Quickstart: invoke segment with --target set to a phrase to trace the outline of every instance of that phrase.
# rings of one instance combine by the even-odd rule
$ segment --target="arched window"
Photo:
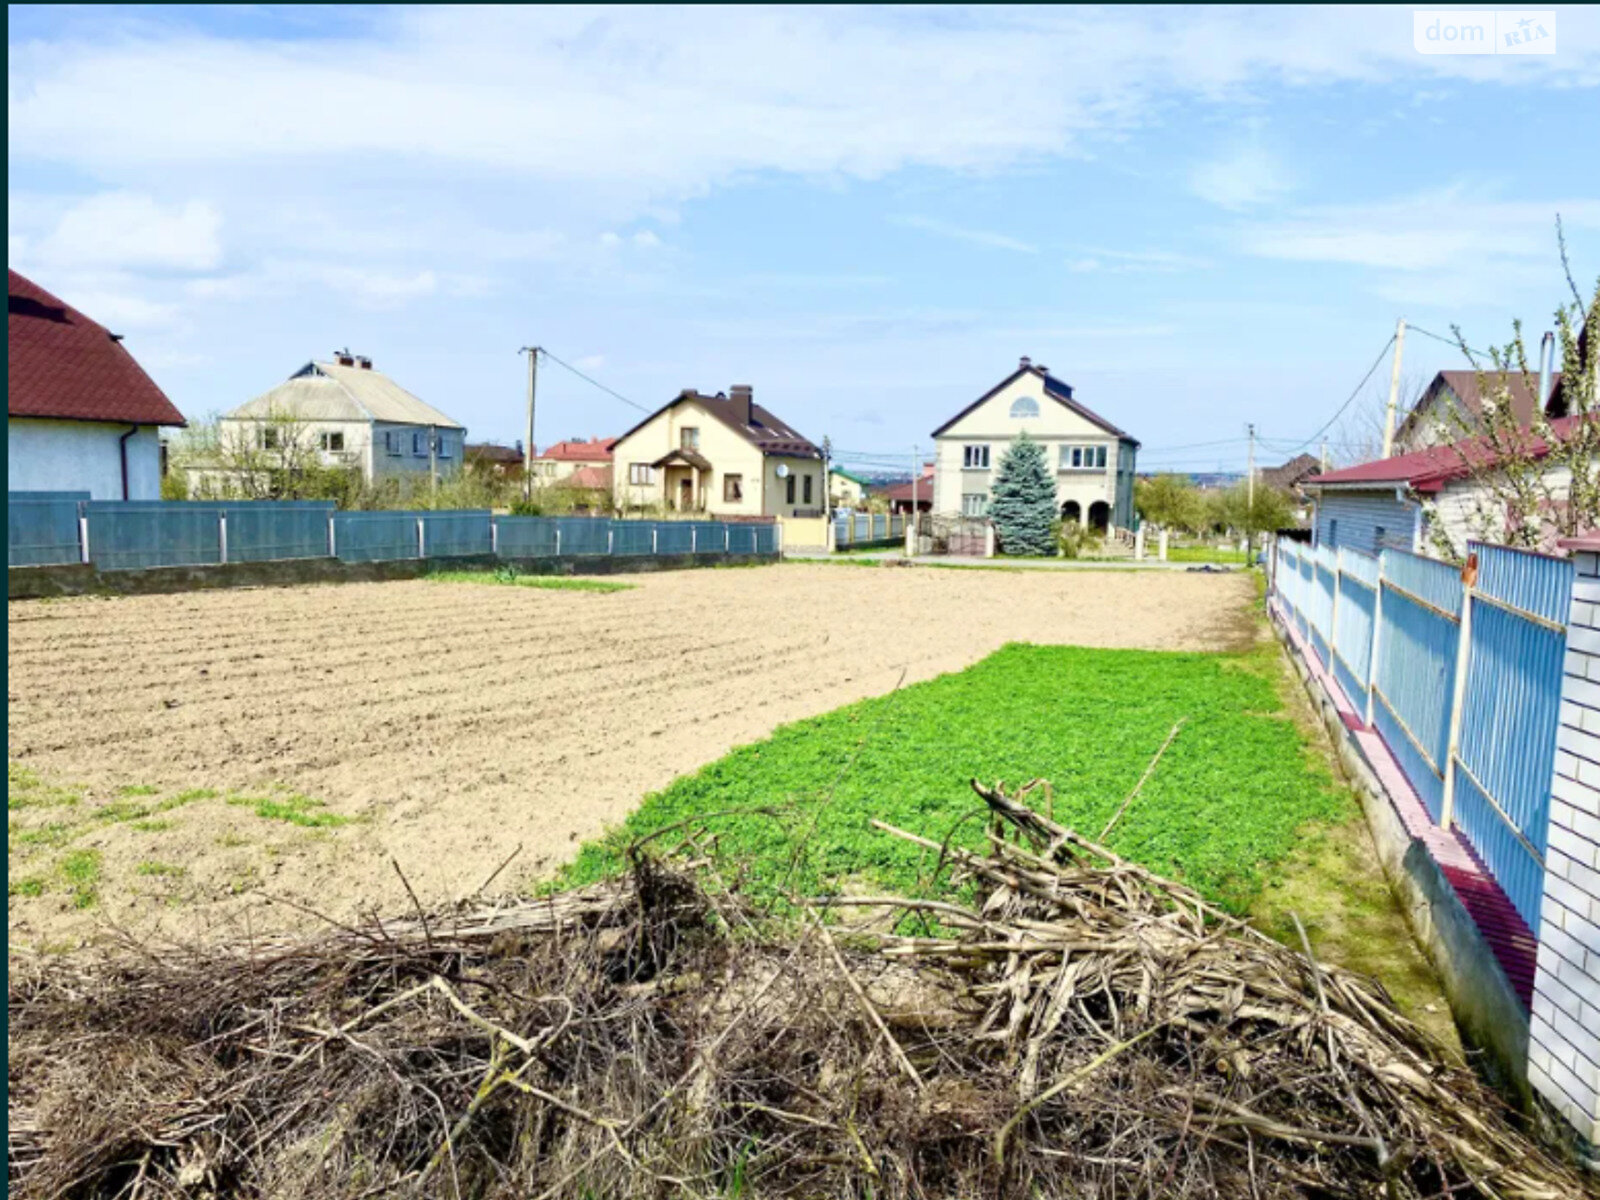
[[[1015,400],[1010,409],[1010,417],[1014,419],[1037,418],[1040,413],[1038,402],[1033,398],[1024,396]]]

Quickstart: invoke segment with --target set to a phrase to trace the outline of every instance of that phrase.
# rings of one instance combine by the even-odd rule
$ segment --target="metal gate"
[[[989,537],[989,521],[985,518],[955,517],[924,513],[918,516],[917,554],[972,557],[984,557],[987,553]]]

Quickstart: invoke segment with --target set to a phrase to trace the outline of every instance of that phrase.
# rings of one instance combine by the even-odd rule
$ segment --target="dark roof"
[[[1479,436],[1447,445],[1430,447],[1420,451],[1371,462],[1321,475],[1307,484],[1311,489],[1409,486],[1412,490],[1423,493],[1437,492],[1445,483],[1469,475],[1473,470],[1492,465],[1497,456],[1485,437]],[[1549,424],[1557,440],[1563,440],[1582,417],[1557,418]],[[1527,451],[1537,458],[1547,454],[1550,447],[1543,439],[1529,433]]]
[[[465,458],[480,461],[521,465],[525,459],[523,451],[515,447],[494,443],[467,443],[464,448]]]
[[[1436,407],[1436,398],[1446,390],[1456,398],[1473,426],[1483,412],[1484,402],[1482,383],[1488,383],[1491,388],[1498,389],[1500,377],[1498,372],[1485,371],[1481,380],[1478,372],[1471,370],[1445,370],[1437,373],[1422,397],[1401,424],[1396,436],[1403,438],[1425,414]],[[1538,397],[1538,375],[1534,373],[1510,372],[1504,377],[1512,414],[1519,425],[1529,425],[1537,408],[1542,408],[1551,417],[1566,415],[1560,399],[1563,395],[1560,372],[1553,373],[1546,405],[1540,405]]]
[[[1138,446],[1140,442],[1074,399],[1071,386],[1050,375],[1040,367],[1030,365],[1020,367],[994,387],[933,431],[932,436],[938,437],[958,421],[979,407],[1023,375],[1032,374],[1042,380],[1045,394],[1075,413],[1112,435]]]
[[[740,411],[744,402],[736,402],[722,393],[713,396],[686,389],[671,401],[646,417],[614,441],[621,441],[676,404],[687,402],[697,403],[766,455],[819,459],[823,455],[818,447],[762,406],[750,401],[750,423],[746,424]]]
[[[676,464],[686,465],[702,471],[711,469],[712,465],[710,461],[692,449],[680,447],[671,450],[665,455],[653,462],[650,466],[660,468]]]
[[[1271,486],[1282,488],[1293,488],[1309,477],[1321,474],[1321,464],[1318,458],[1308,453],[1301,453],[1278,467],[1263,469],[1260,474],[1263,482]]]
[[[8,415],[14,417],[34,417],[149,425],[184,426],[185,418],[113,335],[100,325],[13,270],[9,272],[8,327]]]

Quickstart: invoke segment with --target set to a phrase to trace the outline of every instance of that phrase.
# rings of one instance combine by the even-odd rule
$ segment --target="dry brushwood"
[[[802,921],[760,912],[724,887],[701,887],[696,872],[726,882],[700,855],[694,832],[665,861],[636,856],[626,879],[566,895],[343,928],[315,941],[12,968],[10,1183],[17,1196],[811,1197],[1364,1196],[1567,1200],[1586,1184],[1523,1137],[1477,1078],[1450,1064],[1373,983],[1267,939],[1182,887],[1114,856],[994,788],[973,784],[993,815],[988,855],[971,854],[890,829],[939,853],[976,889],[974,903],[889,897],[814,897]],[[899,923],[828,927],[818,912],[881,908]]]

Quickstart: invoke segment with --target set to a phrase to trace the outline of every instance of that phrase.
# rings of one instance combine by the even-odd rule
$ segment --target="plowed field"
[[[1249,636],[1250,582],[1242,575],[849,568],[794,565],[656,574],[629,579],[635,590],[599,594],[427,581],[14,603],[9,606],[11,809],[9,926],[24,944],[78,939],[110,921],[189,933],[222,920],[262,928],[408,903],[393,858],[425,904],[473,892],[520,845],[495,891],[548,872],[652,790],[780,724],[968,665],[1008,641],[1177,649],[1220,649]]]

